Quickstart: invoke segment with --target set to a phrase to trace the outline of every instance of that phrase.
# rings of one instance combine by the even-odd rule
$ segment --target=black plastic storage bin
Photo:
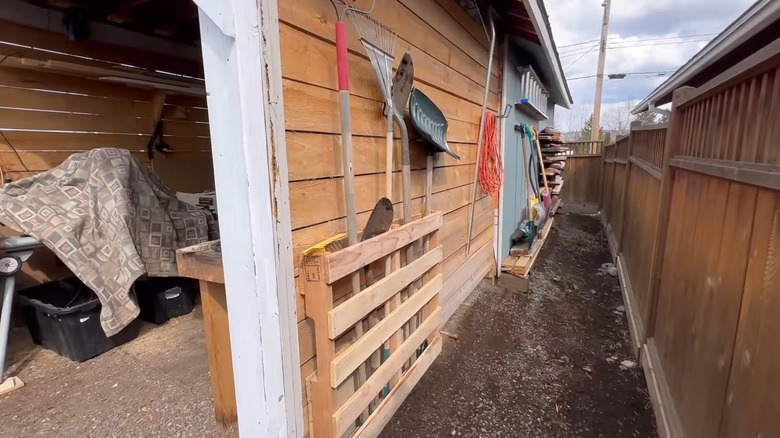
[[[139,332],[139,325],[136,320],[115,336],[107,337],[100,324],[101,305],[97,296],[76,277],[40,285],[19,292],[19,300],[25,320],[34,342],[63,356],[78,362],[83,362],[137,337]]]
[[[197,286],[196,281],[190,278],[176,277],[154,277],[136,281],[135,288],[140,308],[140,315],[143,320],[157,324],[162,324],[172,318],[188,314],[194,309],[193,296]]]

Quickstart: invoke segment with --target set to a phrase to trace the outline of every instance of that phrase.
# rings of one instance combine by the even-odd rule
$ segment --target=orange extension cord
[[[499,147],[498,135],[496,115],[491,110],[486,113],[484,137],[484,149],[480,158],[479,156],[480,175],[479,179],[480,185],[485,193],[491,196],[495,196],[501,188],[504,176],[502,159]]]

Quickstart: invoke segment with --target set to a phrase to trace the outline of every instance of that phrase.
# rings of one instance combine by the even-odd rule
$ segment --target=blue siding
[[[522,220],[528,216],[525,165],[521,147],[525,142],[526,156],[530,157],[531,149],[528,141],[523,142],[519,132],[515,131],[515,125],[527,123],[539,128],[543,128],[553,123],[554,103],[550,102],[547,109],[547,115],[551,118],[540,123],[529,116],[523,111],[513,108],[505,126],[504,168],[505,176],[503,198],[503,209],[501,214],[502,228],[501,243],[502,253],[499,262],[508,256],[511,245],[510,237]],[[520,75],[516,69],[518,65],[534,64],[529,56],[516,47],[510,46],[509,62],[505,62],[504,69],[505,81],[504,85],[508,103],[512,104],[520,100]]]

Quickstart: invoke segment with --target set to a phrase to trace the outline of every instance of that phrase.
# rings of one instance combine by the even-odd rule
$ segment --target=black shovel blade
[[[388,231],[392,225],[393,219],[393,204],[388,198],[384,197],[378,201],[373,210],[364,229],[361,237],[361,241],[364,241]]]

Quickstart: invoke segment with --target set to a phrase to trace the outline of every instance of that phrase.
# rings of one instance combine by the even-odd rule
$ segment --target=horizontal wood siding
[[[151,167],[174,190],[192,192],[214,190],[206,100],[180,96],[168,96],[162,110],[163,140],[174,151],[166,154],[156,152],[153,161],[146,154],[147,145],[155,127],[152,91],[67,75],[6,67],[0,67],[0,141],[0,164],[8,176],[15,179],[56,167],[72,154],[102,147],[117,147],[131,150],[142,163]]]
[[[469,18],[455,0],[391,0],[376,3],[372,16],[399,34],[395,50],[396,66],[404,52],[410,53],[414,62],[415,86],[428,95],[443,112],[449,121],[448,141],[452,149],[463,158],[459,161],[439,153],[434,159],[432,210],[444,212],[444,225],[439,233],[444,259],[441,266],[444,284],[440,302],[448,315],[476,285],[472,278],[482,278],[494,265],[492,251],[494,202],[480,192],[477,196],[471,258],[465,252],[471,187],[475,170],[477,137],[488,55],[487,42],[483,29]],[[294,258],[297,276],[303,250],[331,236],[345,232],[346,225],[343,175],[341,158],[334,23],[337,19],[332,4],[326,0],[302,0],[297,2],[279,2],[282,67]],[[353,164],[356,176],[356,200],[359,227],[363,227],[375,203],[385,195],[385,118],[382,114],[382,97],[372,68],[352,26],[347,22],[353,138]],[[424,144],[413,140],[410,145],[412,176],[412,215],[422,215],[424,203],[426,155]],[[396,219],[402,217],[401,143],[396,129],[394,157],[393,200]],[[315,353],[309,332],[301,331],[303,378],[312,373]],[[488,107],[496,111],[499,102],[498,77],[501,67],[496,56],[493,66]],[[298,318],[303,328],[308,326],[299,281],[295,281],[298,292]],[[341,280],[334,287],[334,300],[350,292],[349,282]],[[384,270],[378,265],[375,274]]]

